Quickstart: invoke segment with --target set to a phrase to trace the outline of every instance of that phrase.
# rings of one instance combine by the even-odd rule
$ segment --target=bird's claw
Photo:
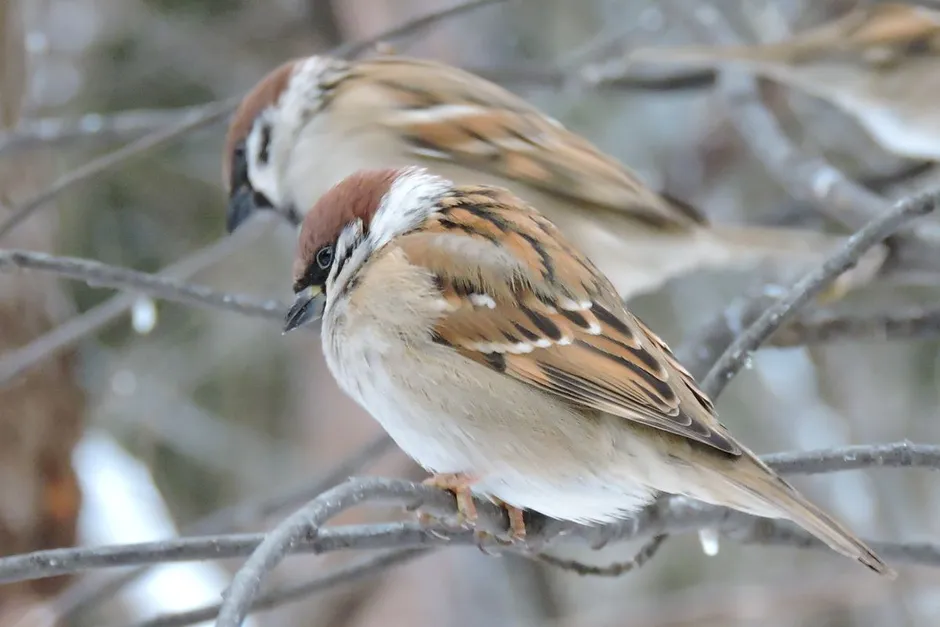
[[[509,520],[509,527],[506,538],[477,528],[478,512],[472,496],[471,487],[477,479],[469,475],[458,473],[443,473],[427,478],[421,483],[451,492],[455,495],[457,508],[457,525],[466,529],[472,529],[479,549],[490,555],[495,554],[486,547],[499,546],[513,546],[519,548],[526,548],[526,531],[523,510],[496,499],[492,499],[496,505],[505,509]],[[441,520],[430,514],[419,512],[419,522],[424,527]]]

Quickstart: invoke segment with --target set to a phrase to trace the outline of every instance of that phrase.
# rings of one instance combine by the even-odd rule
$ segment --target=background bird
[[[491,497],[508,507],[515,537],[525,536],[520,509],[530,509],[554,518],[585,523],[608,522],[631,515],[662,492],[678,494],[762,516],[792,519],[837,551],[854,558],[881,575],[895,573],[858,538],[802,496],[734,438],[717,419],[713,405],[663,341],[625,309],[612,284],[548,219],[507,190],[486,186],[460,186],[417,167],[356,172],[325,193],[303,222],[294,269],[295,303],[288,314],[285,332],[322,317],[322,345],[330,370],[342,388],[376,418],[406,453],[435,475],[433,483],[454,491],[466,515],[471,492]]]
[[[760,261],[780,262],[788,267],[817,263],[846,238],[808,230],[712,225],[695,208],[646,186],[631,170],[515,95],[481,77],[438,62],[391,56],[351,62],[315,55],[285,63],[264,77],[244,99],[230,124],[224,155],[224,177],[229,187],[228,229],[233,230],[258,208],[272,208],[296,223],[334,183],[362,168],[401,167],[416,163],[459,183],[492,184],[507,188],[537,206],[609,276],[624,298],[656,289],[666,280],[692,270],[710,267],[749,267]],[[886,248],[874,249],[834,287],[837,294],[869,280],[885,260]]]

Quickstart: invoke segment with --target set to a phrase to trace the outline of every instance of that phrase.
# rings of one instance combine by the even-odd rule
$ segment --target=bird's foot
[[[463,473],[440,473],[423,480],[422,484],[454,493],[456,499],[458,519],[458,525],[474,528],[478,517],[477,509],[472,497],[471,486],[478,480],[474,477]]]
[[[506,511],[509,522],[509,539],[512,544],[519,546],[524,546],[526,542],[527,532],[524,517],[524,510],[508,504],[494,497],[492,499],[495,504],[501,507]]]
[[[475,477],[464,473],[441,473],[432,476],[422,482],[425,485],[431,486],[451,492],[455,495],[457,506],[458,524],[463,527],[472,529],[479,549],[485,553],[492,554],[488,547],[511,544],[517,546],[526,545],[526,529],[522,510],[495,498],[490,497],[494,504],[505,509],[509,520],[508,540],[493,533],[477,528],[478,512],[472,496],[471,486],[479,480]],[[436,521],[435,516],[425,513],[419,513],[419,522],[426,526]]]

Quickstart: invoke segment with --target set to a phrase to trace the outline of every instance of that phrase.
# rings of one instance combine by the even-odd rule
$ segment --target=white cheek
[[[283,208],[282,203],[282,198],[279,189],[275,168],[268,166],[255,165],[249,173],[249,177],[252,187],[255,191],[264,195],[271,203],[274,207],[279,209]]]

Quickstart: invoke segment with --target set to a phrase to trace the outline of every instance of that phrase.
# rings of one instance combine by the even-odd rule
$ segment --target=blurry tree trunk
[[[73,545],[81,496],[71,464],[71,453],[81,434],[85,402],[73,353],[64,353],[0,390],[0,556]],[[70,310],[67,297],[52,275],[37,273],[0,273],[0,354],[23,345],[54,327]],[[26,52],[18,0],[0,0],[0,25],[2,32],[0,67],[0,122],[5,130],[15,125],[19,118],[27,88]],[[0,163],[0,222],[6,219],[12,206],[39,192],[48,182],[45,154],[31,153],[28,157],[9,158]],[[48,209],[27,220],[6,236],[2,246],[52,251],[55,238],[55,215]],[[64,577],[0,587],[0,617],[13,606],[20,606],[58,591],[66,582]]]

